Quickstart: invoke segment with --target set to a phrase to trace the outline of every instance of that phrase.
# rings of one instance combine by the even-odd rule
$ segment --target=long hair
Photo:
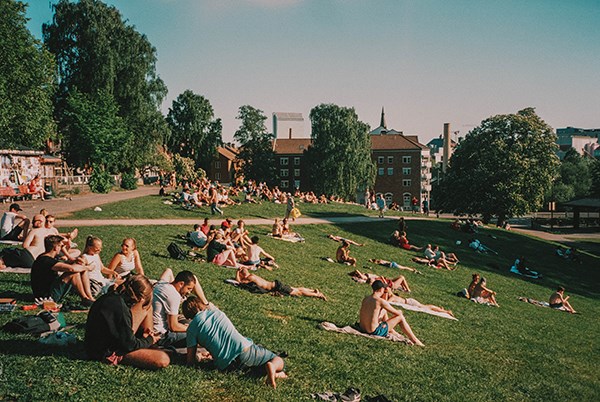
[[[129,275],[127,279],[117,289],[117,293],[121,294],[124,299],[126,304],[130,307],[138,303],[143,299],[144,301],[144,307],[151,303],[152,299],[152,286],[147,277],[140,275]]]

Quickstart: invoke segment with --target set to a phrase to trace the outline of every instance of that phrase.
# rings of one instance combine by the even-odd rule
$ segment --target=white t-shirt
[[[4,237],[12,231],[14,227],[14,222],[17,214],[14,212],[9,211],[4,213],[1,219],[0,226],[0,238]]]
[[[153,317],[154,331],[162,335],[168,331],[168,315],[178,315],[180,304],[182,300],[182,297],[172,284],[168,282],[159,282],[155,284],[153,292],[153,300],[152,304],[153,308]]]
[[[93,270],[88,272],[89,278],[106,285],[109,281],[103,276],[101,271],[102,267],[102,263],[99,254],[92,255],[84,254],[83,257],[86,260],[87,264],[92,266]]]

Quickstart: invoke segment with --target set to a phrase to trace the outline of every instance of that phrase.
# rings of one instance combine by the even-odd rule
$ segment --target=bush
[[[89,181],[89,185],[92,192],[97,193],[108,193],[112,188],[114,184],[114,180],[110,173],[103,169],[99,168],[94,168],[91,176]]]
[[[137,179],[133,173],[128,172],[121,174],[121,182],[120,187],[126,190],[133,190],[137,189]]]

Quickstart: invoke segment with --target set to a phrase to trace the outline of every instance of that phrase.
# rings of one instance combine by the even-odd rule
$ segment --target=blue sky
[[[306,135],[310,134],[308,114],[319,103],[334,103],[355,108],[360,119],[374,127],[378,126],[381,108],[385,107],[387,125],[406,134],[417,134],[423,144],[442,133],[445,121],[462,136],[488,116],[515,112],[531,105],[553,128],[568,127],[600,128],[600,0],[230,0],[111,0],[105,2],[116,6],[126,20],[144,34],[157,49],[159,74],[170,90],[162,109],[166,113],[174,98],[188,88],[208,98],[223,123],[223,139],[229,142],[240,123],[235,119],[239,106],[249,104],[266,112],[270,130],[272,112],[302,112],[306,120]],[[36,37],[41,37],[41,26],[52,19],[51,5],[57,0],[29,0],[29,28]]]

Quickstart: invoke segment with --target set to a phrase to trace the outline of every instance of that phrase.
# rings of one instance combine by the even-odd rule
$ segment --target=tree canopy
[[[458,145],[452,157],[449,168],[439,188],[437,204],[443,210],[458,213],[483,214],[485,220],[489,220],[495,214],[501,221],[508,217],[519,216],[540,208],[544,199],[544,195],[554,179],[559,161],[556,155],[556,136],[551,127],[538,117],[533,108],[527,108],[515,114],[493,116],[485,120],[477,127],[470,131]]]
[[[174,100],[167,116],[167,120],[171,133],[167,138],[166,145],[169,151],[194,160],[196,167],[207,170],[218,146],[222,144],[221,130],[222,126],[220,119],[213,120],[214,114],[212,106],[208,100],[202,96],[194,93],[190,90],[186,90]]]
[[[311,166],[311,184],[316,192],[321,193],[340,196],[346,199],[355,199],[357,192],[374,183],[375,167],[371,159],[371,140],[369,134],[369,126],[359,120],[354,108],[341,107],[334,104],[322,104],[313,108],[310,113],[312,129],[312,144],[307,153],[308,160]]]
[[[566,202],[576,198],[582,198],[590,195],[592,184],[592,178],[593,160],[591,159],[582,157],[574,148],[569,148],[560,164],[558,171],[559,173],[546,197],[547,201]]]
[[[44,141],[53,135],[55,130],[52,114],[52,96],[55,90],[56,81],[54,59],[31,34],[26,27],[27,20],[25,16],[26,5],[20,1],[10,0],[1,0],[0,5],[0,133],[0,147],[9,147],[22,146],[36,148],[40,148],[44,145]]]
[[[234,133],[234,139],[240,143],[240,152],[237,159],[242,162],[242,170],[246,178],[255,180],[259,182],[266,182],[271,185],[277,182],[277,171],[275,163],[275,154],[273,150],[273,146],[274,134],[268,133],[265,123],[267,119],[263,111],[255,108],[249,105],[244,105],[239,108],[237,119],[241,120],[240,128]]]
[[[156,144],[161,142],[166,130],[163,117],[158,108],[166,94],[166,86],[156,73],[156,50],[145,36],[136,31],[134,27],[126,23],[118,10],[97,0],[81,0],[77,2],[60,0],[54,7],[53,22],[43,25],[44,42],[50,51],[55,55],[59,74],[59,85],[55,100],[55,111],[61,131],[72,137],[77,135],[66,123],[65,111],[69,94],[75,91],[92,96],[100,92],[111,96],[117,106],[117,114],[123,119],[128,135],[133,140],[126,142],[133,147],[125,151],[128,155],[127,161],[131,166],[139,165],[141,159],[147,158],[147,154],[156,150]],[[75,156],[77,149],[68,150],[68,154]]]

